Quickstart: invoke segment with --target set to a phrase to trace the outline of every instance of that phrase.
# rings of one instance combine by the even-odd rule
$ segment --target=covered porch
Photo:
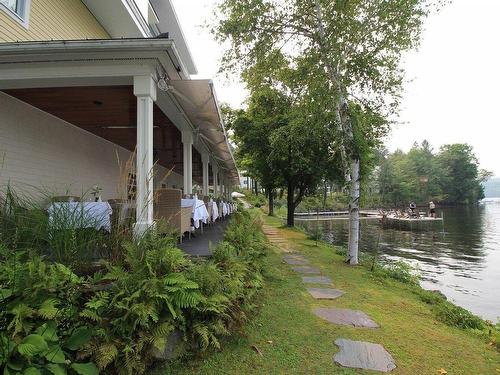
[[[17,144],[0,144],[5,154],[5,164],[0,179],[2,183],[26,184],[36,188],[37,180],[47,190],[52,188],[60,195],[65,188],[68,195],[80,195],[98,185],[102,190],[101,197],[103,201],[126,201],[134,206],[134,231],[139,237],[158,220],[158,192],[180,190],[182,197],[230,202],[233,185],[238,184],[239,176],[223,124],[212,82],[208,80],[191,80],[176,51],[173,41],[166,39],[125,39],[121,40],[67,41],[8,43],[0,46],[0,87],[1,95],[0,120],[5,118],[10,127],[8,137]],[[113,171],[113,157],[116,163]],[[181,201],[175,203],[182,207]]]

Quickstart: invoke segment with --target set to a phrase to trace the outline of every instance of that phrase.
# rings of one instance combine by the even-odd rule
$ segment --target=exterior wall
[[[127,150],[7,95],[0,92],[0,189],[9,183],[17,189],[41,200],[54,195],[72,195],[81,196],[90,190],[94,185],[99,185],[102,189],[102,200],[124,197],[118,193],[120,182],[120,166],[118,162],[117,155],[122,165],[130,158],[131,153]],[[168,187],[182,187],[182,176],[172,172],[164,182]],[[157,181],[161,180],[168,170],[160,166],[155,173]]]
[[[26,41],[47,40],[98,39],[108,39],[109,35],[92,14],[80,0],[31,0],[31,6],[27,28],[15,20],[8,14],[4,11],[0,9],[0,42]]]

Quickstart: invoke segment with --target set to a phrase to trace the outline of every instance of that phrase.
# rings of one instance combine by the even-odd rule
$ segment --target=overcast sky
[[[500,176],[500,126],[498,106],[500,83],[500,0],[454,0],[452,4],[426,21],[426,28],[420,49],[407,55],[404,65],[409,82],[405,86],[405,98],[402,104],[400,120],[402,124],[395,127],[386,143],[390,150],[401,149],[408,150],[414,142],[426,139],[437,149],[442,144],[464,142],[472,145],[483,168],[493,171],[496,176]],[[215,0],[173,0],[179,18],[199,72],[194,78],[212,78],[215,82],[219,100],[234,106],[241,106],[246,94],[243,86],[235,80],[227,82],[224,77],[217,77],[218,65],[223,49],[202,25],[211,19]]]

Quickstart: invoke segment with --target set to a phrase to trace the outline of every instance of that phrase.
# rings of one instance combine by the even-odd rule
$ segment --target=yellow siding
[[[110,38],[108,34],[95,18],[92,14],[80,0],[32,0],[29,18],[29,24],[27,29],[2,10],[0,10],[0,42],[40,40],[60,40],[83,39],[105,39]]]

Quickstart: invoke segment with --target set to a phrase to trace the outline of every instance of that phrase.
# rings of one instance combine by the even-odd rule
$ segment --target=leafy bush
[[[416,292],[420,299],[431,306],[431,309],[438,320],[450,326],[466,329],[471,329],[484,330],[487,326],[485,321],[463,308],[455,305],[447,301],[445,297],[440,293],[436,291],[423,290],[419,288]]]
[[[246,192],[245,193],[245,197],[244,199],[251,205],[258,208],[265,206],[267,202],[267,198],[262,194],[255,195],[254,193]]]
[[[319,225],[316,225],[308,230],[307,233],[307,238],[316,242],[317,245],[318,241],[321,241],[323,237],[323,232]]]
[[[176,246],[176,240],[152,230],[138,241],[130,241],[129,237],[122,238],[123,255],[104,262],[101,270],[88,276],[73,273],[74,264],[64,265],[42,255],[45,243],[28,239],[33,233],[26,235],[24,244],[11,251],[12,237],[1,236],[0,240],[8,245],[0,246],[0,325],[5,328],[0,331],[0,369],[4,367],[4,374],[23,372],[27,374],[95,374],[99,372],[127,374],[142,374],[148,371],[157,354],[165,351],[169,335],[178,331],[183,339],[181,347],[190,350],[202,350],[221,347],[221,338],[239,330],[255,306],[253,301],[257,291],[263,287],[264,259],[267,247],[258,219],[247,212],[234,213],[225,235],[225,240],[217,246],[211,259],[197,262],[189,260]]]
[[[418,285],[419,281],[419,276],[411,265],[403,261],[395,261],[397,262],[384,263],[386,264],[379,263],[375,263],[372,267],[373,272],[376,276],[384,278],[390,278],[401,282],[407,284]]]
[[[485,322],[479,317],[473,314],[467,310],[463,308],[446,301],[444,301],[433,306],[433,310],[438,320],[448,325],[464,329],[471,329],[484,330],[486,327]]]
[[[0,241],[8,248],[13,251],[29,251],[38,255],[47,257],[54,261],[68,265],[77,271],[88,270],[94,260],[104,256],[109,257],[112,252],[116,252],[116,246],[121,250],[120,242],[116,242],[114,236],[105,235],[104,232],[94,230],[95,224],[92,220],[83,216],[79,210],[73,210],[66,208],[61,208],[54,211],[49,224],[49,215],[44,203],[27,195],[19,195],[8,186],[0,195]],[[121,233],[121,241],[126,237],[131,239],[131,233]],[[51,201],[48,195],[45,201]]]
[[[93,375],[98,373],[97,367],[91,362],[82,363],[78,361],[77,352],[92,336],[93,330],[78,319],[78,306],[83,296],[84,281],[62,264],[49,264],[38,256],[22,252],[12,252],[0,245],[0,321],[2,328],[0,332],[0,368],[4,368],[4,374],[22,373],[35,375],[44,373]]]

